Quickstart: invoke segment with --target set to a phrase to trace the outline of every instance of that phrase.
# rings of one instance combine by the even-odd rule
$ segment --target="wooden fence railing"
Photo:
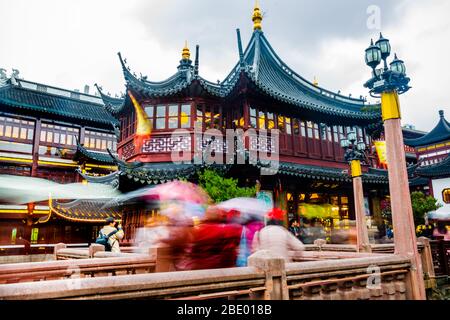
[[[193,299],[197,300],[208,299],[240,300],[257,299],[351,299],[410,299],[408,288],[410,265],[409,258],[397,255],[388,255],[384,254],[324,261],[301,262],[285,264],[285,260],[272,256],[268,251],[259,251],[249,257],[249,267],[205,270],[153,273],[129,275],[118,275],[114,277],[101,277],[73,279],[8,284],[0,285],[0,299],[101,299]],[[100,260],[108,259],[83,259],[76,262]]]
[[[450,277],[450,241],[440,240],[431,240],[430,243],[431,250],[431,254],[433,258],[434,270],[436,276],[439,277],[445,276]]]

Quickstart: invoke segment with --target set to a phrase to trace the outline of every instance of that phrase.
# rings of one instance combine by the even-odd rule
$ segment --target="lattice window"
[[[10,140],[28,142],[32,142],[34,135],[34,130],[35,122],[21,119],[17,118],[4,117],[0,117],[0,140]]]
[[[49,146],[54,145],[61,145],[71,147],[76,146],[76,137],[79,137],[79,129],[77,128],[60,125],[54,124],[42,123],[41,127],[40,138],[40,144]]]
[[[87,130],[85,132],[85,141],[84,146],[89,149],[103,151],[109,149],[115,152],[117,147],[116,136],[110,133],[91,131]]]

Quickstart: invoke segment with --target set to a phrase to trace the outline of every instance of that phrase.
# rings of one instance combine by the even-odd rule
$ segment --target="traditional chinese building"
[[[350,130],[356,129],[358,141],[362,139],[368,146],[372,143],[371,132],[381,124],[381,113],[363,99],[347,97],[320,87],[317,82],[309,82],[282,61],[262,30],[262,14],[257,6],[253,14],[254,31],[247,47],[243,49],[240,34],[237,29],[237,52],[238,62],[225,79],[217,83],[202,78],[198,45],[192,62],[190,49],[185,46],[176,72],[165,81],[155,82],[143,76],[139,77],[127,66],[126,60],[119,56],[125,80],[127,94],[122,98],[112,98],[99,90],[106,108],[122,126],[117,150],[118,156],[113,159],[119,167],[118,171],[103,177],[82,176],[90,182],[112,183],[124,191],[181,178],[195,181],[197,172],[205,166],[194,161],[195,154],[200,150],[221,154],[234,148],[224,139],[211,139],[211,128],[223,132],[227,129],[252,129],[245,143],[246,153],[258,151],[268,158],[275,153],[279,153],[279,168],[274,175],[260,174],[265,167],[262,162],[226,165],[228,175],[238,178],[243,185],[254,185],[258,182],[263,192],[288,211],[290,219],[299,219],[312,211],[326,213],[328,227],[338,226],[341,221],[347,222],[354,217],[352,185],[340,140]],[[366,164],[363,168],[363,179],[368,215],[375,212],[379,214],[380,201],[388,192],[387,171],[371,168]],[[147,212],[126,210],[123,217],[127,239],[133,239],[133,229],[142,225]],[[257,134],[270,129],[279,129],[279,143],[278,148],[273,136],[262,137]],[[173,163],[173,153],[183,153],[184,164]],[[174,130],[184,129],[184,134],[173,135]],[[195,130],[205,133],[199,136]]]
[[[82,178],[75,170],[81,165],[82,170],[93,175],[105,175],[117,169],[107,152],[107,147],[114,153],[118,145],[113,127],[118,125],[118,121],[106,111],[100,97],[88,94],[88,87],[84,93],[67,90],[25,80],[19,78],[17,71],[8,78],[2,68],[0,75],[0,174],[9,174],[43,178],[62,183],[82,182]],[[45,202],[19,205],[0,204],[0,254],[8,254],[23,253],[24,244],[26,253],[42,253],[47,249],[43,245],[61,242],[72,243],[85,243],[96,237],[96,228],[104,222],[104,217],[95,215],[97,211],[92,209],[95,204],[87,203],[73,211],[65,209],[73,207],[74,203],[62,204]],[[121,216],[110,211],[110,215]]]
[[[443,110],[439,110],[439,120],[436,126],[427,134],[415,139],[405,139],[405,144],[415,148],[419,162],[415,172],[416,176],[425,181],[430,192],[443,206],[436,211],[437,214],[450,216],[450,123],[445,119]]]

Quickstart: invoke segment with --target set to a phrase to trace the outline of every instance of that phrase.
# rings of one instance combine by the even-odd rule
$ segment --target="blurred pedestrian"
[[[297,238],[299,238],[300,234],[300,226],[298,222],[294,220],[293,222],[292,220],[290,227],[289,226],[289,231]]]
[[[107,224],[100,231],[99,239],[105,239],[107,242],[105,246],[105,251],[109,251],[117,253],[121,253],[120,249],[119,242],[124,237],[124,233],[122,227],[120,223],[116,223],[113,217],[109,217],[105,220]],[[99,241],[96,242],[99,243]]]
[[[252,247],[253,247],[253,251],[264,250],[271,251],[273,254],[284,258],[286,262],[291,262],[292,258],[289,251],[297,251],[304,250],[305,247],[301,241],[285,228],[283,227],[283,223],[285,215],[285,211],[275,208],[269,212],[267,216],[267,224],[268,225],[255,234]]]

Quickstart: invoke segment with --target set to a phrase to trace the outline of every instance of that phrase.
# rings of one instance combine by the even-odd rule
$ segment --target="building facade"
[[[200,74],[199,49],[197,45],[194,62],[187,46],[182,51],[182,57],[176,72],[165,81],[154,82],[143,76],[139,77],[126,65],[126,60],[119,56],[125,80],[127,93],[123,98],[113,98],[104,94],[99,90],[106,108],[122,125],[117,150],[119,156],[113,158],[118,167],[118,171],[106,177],[84,176],[89,182],[114,183],[123,191],[133,190],[146,185],[156,184],[180,178],[195,181],[197,173],[204,168],[204,162],[197,163],[195,155],[214,152],[216,161],[230,150],[237,151],[235,145],[219,137],[228,129],[240,129],[248,133],[244,145],[244,154],[258,152],[264,161],[269,161],[277,153],[279,166],[274,174],[267,174],[267,162],[261,161],[252,162],[247,160],[245,164],[223,162],[228,176],[237,177],[242,185],[259,185],[261,190],[278,206],[288,211],[288,221],[318,216],[328,232],[333,228],[348,227],[349,221],[354,219],[354,208],[351,178],[340,140],[351,130],[356,130],[357,140],[365,142],[368,147],[372,144],[372,132],[380,128],[381,116],[378,105],[369,105],[365,100],[343,96],[320,87],[317,83],[308,81],[286,65],[272,47],[261,27],[262,19],[259,8],[255,8],[253,17],[254,31],[247,47],[243,48],[238,29],[237,54],[238,62],[225,79],[217,83],[206,80]],[[363,178],[367,210],[367,215],[380,219],[380,203],[388,193],[387,174],[385,170],[373,168],[369,159],[363,166]],[[135,228],[143,225],[146,217],[153,212],[125,210],[123,214],[126,238],[132,241]],[[183,154],[183,164],[173,162],[174,153]],[[147,135],[140,134],[145,123],[149,126]],[[271,135],[271,129],[278,129],[279,135]],[[183,134],[173,134],[181,129]]]
[[[117,170],[111,161],[102,161],[107,154],[107,148],[115,152],[117,145],[114,127],[118,125],[117,120],[105,110],[101,99],[97,96],[58,88],[22,79],[15,72],[9,77],[2,71],[0,82],[0,174],[17,175],[48,179],[60,183],[82,182],[82,177],[76,172],[80,165],[83,171],[98,175],[104,175]],[[33,203],[18,205],[0,204],[0,254],[33,253],[41,253],[52,249],[43,246],[60,242],[73,243],[85,243],[96,237],[96,229],[101,220],[95,217],[86,215],[70,216],[47,201],[39,203]],[[86,158],[86,154],[90,154],[90,158]]]
[[[436,126],[427,134],[415,139],[405,139],[405,143],[416,150],[418,161],[418,166],[415,173],[420,179],[425,180],[430,194],[434,196],[442,206],[436,212],[436,216],[445,217],[450,220],[450,123],[445,119],[444,110],[439,110],[439,120]]]

